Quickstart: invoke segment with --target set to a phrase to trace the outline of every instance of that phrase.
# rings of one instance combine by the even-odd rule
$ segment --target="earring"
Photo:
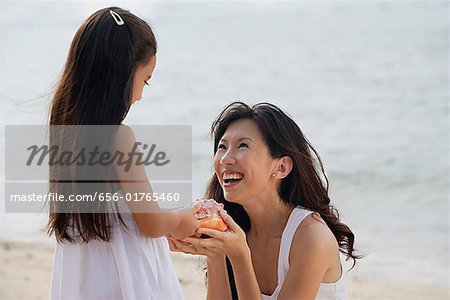
[[[274,173],[273,172],[272,177],[275,177],[277,175]]]

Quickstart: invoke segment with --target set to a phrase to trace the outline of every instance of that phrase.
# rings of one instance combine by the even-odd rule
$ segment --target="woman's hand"
[[[225,261],[225,254],[229,258],[232,265],[238,295],[240,299],[261,299],[261,294],[253,267],[249,248],[246,241],[246,236],[244,232],[224,210],[220,210],[220,215],[228,227],[228,231],[222,232],[217,230],[205,228],[199,228],[196,232],[210,236],[210,238],[203,239],[191,237],[178,240],[171,237],[169,237],[170,250],[174,251],[181,251],[186,253],[207,255],[208,259],[208,267],[211,271],[211,278],[208,279],[208,299],[217,299],[217,295],[223,296],[227,294],[226,299],[231,299],[231,294],[229,288],[229,283],[224,280],[228,279]],[[226,285],[222,284],[226,282]]]
[[[172,251],[181,251],[185,253],[206,255],[211,258],[216,257],[222,257],[226,255],[232,260],[248,255],[250,251],[246,241],[246,236],[244,232],[224,210],[220,210],[220,215],[224,221],[228,226],[228,230],[224,232],[212,229],[204,228],[198,228],[196,233],[206,235],[212,238],[199,238],[191,237],[178,240],[169,238],[169,244]]]
[[[206,248],[198,248],[187,242],[182,241],[185,239],[178,239],[171,235],[166,236],[166,237],[168,241],[170,250],[174,252],[182,252],[187,254],[196,255],[203,255],[208,257],[208,259],[222,258],[225,256],[210,250]]]

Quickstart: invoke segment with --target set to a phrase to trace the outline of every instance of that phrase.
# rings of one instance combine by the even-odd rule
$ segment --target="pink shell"
[[[193,205],[200,203],[201,207],[194,215],[198,220],[200,220],[209,217],[214,217],[219,216],[219,211],[221,207],[219,203],[218,203],[213,199],[206,199],[202,198],[204,199],[196,199],[193,203]]]

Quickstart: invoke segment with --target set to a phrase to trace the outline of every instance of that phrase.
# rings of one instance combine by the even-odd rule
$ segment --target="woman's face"
[[[142,97],[143,88],[150,79],[153,73],[154,69],[156,65],[156,57],[154,54],[146,64],[142,64],[137,66],[134,76],[133,84],[132,99],[132,103],[139,101]]]
[[[227,201],[233,202],[241,204],[245,200],[256,197],[262,193],[266,195],[270,195],[277,192],[277,187],[274,179],[272,175],[276,165],[276,160],[271,157],[267,146],[263,139],[261,132],[254,121],[246,119],[242,119],[232,123],[226,130],[219,143],[214,159],[214,169],[224,192],[224,196]]]

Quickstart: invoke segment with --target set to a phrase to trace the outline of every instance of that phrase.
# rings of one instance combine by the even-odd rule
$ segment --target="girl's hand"
[[[174,243],[174,245],[188,251],[188,252],[182,251],[186,253],[201,254],[213,257],[214,256],[220,256],[227,255],[232,260],[248,255],[250,251],[246,241],[246,236],[244,232],[224,210],[220,210],[220,215],[224,221],[228,226],[228,230],[224,232],[212,229],[204,228],[198,228],[196,233],[210,236],[211,238],[200,239],[193,237],[185,238],[178,241],[178,244]]]
[[[199,208],[196,204],[195,206],[189,209],[185,209],[182,211],[180,211],[180,214],[181,220],[178,225],[175,229],[171,234],[173,236],[177,238],[182,238],[191,236],[195,234],[197,227],[198,229],[200,224],[199,221],[195,218],[194,214]]]

